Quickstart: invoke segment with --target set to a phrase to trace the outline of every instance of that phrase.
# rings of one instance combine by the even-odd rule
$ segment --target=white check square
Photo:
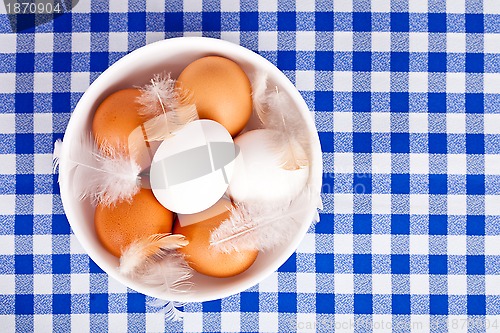
[[[123,332],[129,331],[128,330],[128,325],[127,314],[117,313],[109,313],[107,317],[108,317],[108,331]]]
[[[338,0],[333,3],[335,13],[336,12],[352,12],[353,8],[353,1],[351,0]]]
[[[410,112],[408,119],[408,124],[410,129],[410,133],[427,133],[429,130],[429,115],[426,113],[418,113]]]
[[[485,156],[484,154],[485,162],[485,174],[488,175],[500,175],[500,155],[494,154],[486,154]]]
[[[227,41],[231,42],[235,44],[240,44],[240,32],[238,31],[222,31],[221,34],[221,39]]]
[[[409,48],[410,52],[428,52],[428,33],[420,32],[410,32],[409,35]]]
[[[52,114],[50,113],[34,113],[33,115],[33,119],[34,133],[51,133],[53,132],[52,119]]]
[[[48,215],[52,214],[52,195],[48,194],[35,194],[34,197],[34,214],[44,215]]]
[[[353,33],[351,32],[333,32],[334,51],[345,51],[349,52],[353,50]]]
[[[40,255],[48,255],[53,253],[52,246],[52,235],[33,235],[33,254]]]
[[[500,215],[500,196],[496,195],[486,195],[485,198],[485,215]]]
[[[75,72],[71,74],[71,91],[74,92],[85,92],[89,86],[90,84],[90,72]]]
[[[315,32],[313,31],[297,31],[296,34],[296,50],[299,51],[310,51],[315,50]]]
[[[11,235],[0,235],[0,255],[14,255],[15,253],[15,236]]]
[[[334,166],[335,173],[353,173],[353,153],[334,153]]]
[[[258,0],[258,6],[259,12],[276,12],[278,8],[277,0]]]
[[[36,33],[35,36],[35,52],[38,53],[47,53],[52,52],[54,51],[53,44],[54,34],[50,33]],[[73,33],[72,38],[74,38],[74,34]],[[87,53],[88,51],[90,49],[87,49]]]
[[[467,162],[466,155],[464,154],[448,154],[447,157],[447,164],[448,174],[462,174],[460,175],[466,174],[467,170]]]
[[[391,49],[391,36],[390,32],[372,32],[371,37],[371,46],[372,52],[389,52]]]
[[[372,274],[372,290],[373,294],[391,294],[392,292],[392,279],[390,274]]]
[[[351,234],[335,234],[334,237],[334,253],[339,254],[352,254],[353,252],[353,235]]]
[[[484,35],[484,52],[487,53],[500,53],[500,34],[496,33],[495,34],[491,33],[487,33],[485,34]],[[500,7],[497,1],[497,7]],[[496,1],[498,0],[494,0],[492,1]]]
[[[410,247],[409,253],[413,255],[427,255],[429,252],[429,236],[427,235],[410,235],[409,245]]]
[[[112,52],[126,52],[128,49],[128,34],[124,32],[110,32],[109,35],[109,51]]]
[[[315,293],[316,291],[316,277],[315,273],[304,273],[298,272],[297,275],[297,292],[300,293]]]
[[[416,1],[410,1],[408,2],[409,8],[409,12],[412,13],[427,13],[428,11],[428,1],[426,0],[420,0]]]
[[[52,276],[51,274],[34,274],[33,277],[33,293],[36,294],[52,294],[53,292],[52,288],[53,290]]]
[[[91,38],[90,37],[90,33],[80,32],[76,33],[72,33],[72,52],[89,52],[90,48],[90,43]]]
[[[409,91],[412,92],[428,92],[428,73],[426,72],[410,72],[409,75]]]
[[[16,52],[17,38],[17,34],[9,33],[3,33],[1,34],[0,35],[0,45],[2,45],[2,52],[7,53],[14,53]]]
[[[381,234],[375,234],[373,235],[372,236],[372,253],[375,254],[384,254],[386,255],[391,254],[391,235]]]
[[[446,91],[449,93],[465,93],[466,89],[466,77],[465,73],[446,73]]]
[[[466,195],[448,195],[447,198],[447,207],[448,215],[465,215],[467,211],[466,199]]]
[[[352,112],[333,112],[333,116],[334,132],[352,132],[353,128]]]
[[[317,236],[313,233],[307,233],[304,237],[302,241],[300,243],[297,249],[298,254],[299,253],[315,253],[316,251],[315,240],[315,236]]]
[[[390,92],[391,87],[390,72],[372,72],[371,75],[371,88],[372,92]]]
[[[447,238],[447,254],[450,255],[466,255],[467,253],[467,236],[461,235],[448,235]]]
[[[145,331],[148,332],[165,332],[165,314],[164,314],[160,312],[155,312],[157,313],[146,313],[146,327]]]
[[[297,71],[296,74],[296,86],[299,91],[314,91],[315,89],[315,72],[313,71]]]
[[[448,275],[448,294],[451,295],[466,295],[467,293],[467,275]]]
[[[90,315],[87,313],[72,313],[71,316],[71,332],[90,332]],[[86,2],[88,1],[81,1],[78,3]]]
[[[447,33],[446,36],[446,48],[447,52],[452,53],[462,53],[466,51],[466,34],[464,33]]]
[[[352,214],[353,212],[353,194],[345,194],[341,193],[343,194],[334,194],[334,205],[335,213],[340,214]]]
[[[15,295],[16,293],[15,280],[15,275],[13,274],[2,274],[1,277],[0,282],[1,280],[0,287],[0,294],[5,295]]]
[[[47,93],[52,92],[52,81],[53,83],[52,77],[52,73],[41,72],[39,73],[34,73],[34,92],[41,93]]]
[[[464,14],[465,12],[465,0],[446,0],[446,12],[449,13],[460,14]]]
[[[484,92],[487,93],[496,94],[500,94],[500,73],[484,73]],[[498,113],[494,115],[498,116]],[[497,126],[497,128],[500,128],[500,126]]]
[[[240,324],[240,313],[238,312],[221,312],[221,331],[226,332],[240,332],[240,328],[238,324],[239,322]]]
[[[500,275],[486,275],[485,278],[485,294],[490,295],[500,295]]]
[[[389,0],[372,0],[371,3],[371,11],[374,12],[390,12],[391,10],[391,1]]]
[[[410,155],[410,173],[413,174],[428,174],[429,170],[429,155],[424,153],[420,154],[413,153],[411,154]]]
[[[0,133],[5,134],[12,134],[16,133],[16,123],[15,125],[16,119],[16,115],[13,113],[3,113],[5,114],[0,113]],[[13,163],[14,161],[14,171],[15,169],[15,155],[11,155],[14,156]],[[4,166],[0,164],[0,171],[2,171]],[[2,78],[1,73],[0,75],[0,83]],[[0,158],[1,158],[5,155],[0,154]],[[3,173],[5,172],[0,172]]]
[[[388,133],[392,130],[390,129],[391,123],[390,116],[390,112],[374,112],[371,116],[371,130],[373,134],[373,132],[380,133]]]
[[[150,0],[146,2],[146,11],[149,12],[164,12],[165,10],[165,0]]]
[[[259,331],[266,332],[271,332],[275,331],[278,326],[278,313],[273,313],[259,312]]]
[[[88,294],[90,291],[90,278],[89,274],[71,274],[71,293],[74,294]]]
[[[447,113],[446,116],[446,129],[447,133],[455,133],[462,134],[466,133],[466,114],[462,113]]]
[[[49,327],[53,327],[53,315],[51,314],[35,314],[33,317],[33,324],[34,332],[39,332],[44,331]]]
[[[373,153],[372,156],[372,173],[379,174],[390,174],[392,165],[391,162],[391,154],[389,153]],[[389,200],[390,203],[390,197],[381,197],[380,200]]]
[[[428,214],[429,212],[429,195],[425,194],[410,194],[410,214]]]
[[[14,93],[16,88],[16,77],[15,73],[0,73],[0,93]]]
[[[338,294],[353,294],[354,290],[354,278],[353,274],[335,274],[334,277],[334,283],[335,293]]]
[[[129,8],[128,5],[128,1],[109,1],[109,12],[128,12]],[[188,1],[188,3],[195,3],[200,0],[190,0],[192,1]]]
[[[259,50],[264,51],[276,51],[277,49],[277,32],[275,31],[259,31],[258,36],[258,44]]]
[[[429,294],[429,277],[428,275],[420,274],[414,274],[410,275],[410,292],[411,294],[415,294],[422,295]]]
[[[333,81],[334,87],[334,91],[343,91],[347,92],[352,91],[353,76],[351,71],[336,71],[333,73],[334,77]]]

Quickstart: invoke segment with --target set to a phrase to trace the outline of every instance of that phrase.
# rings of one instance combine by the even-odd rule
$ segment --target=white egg
[[[268,129],[259,129],[247,132],[239,136],[235,139],[235,143],[239,148],[239,153],[236,160],[233,177],[231,180],[228,190],[229,195],[237,202],[254,202],[258,201],[273,202],[279,202],[292,200],[304,187],[308,179],[309,171],[309,167],[307,166],[294,170],[287,170],[282,167],[283,165],[282,155],[276,147],[274,140],[273,131]],[[301,155],[306,156],[304,151],[300,146],[297,148]]]
[[[209,120],[197,120],[188,124],[177,132],[171,137],[162,142],[155,153],[150,170],[150,177],[151,187],[155,196],[160,203],[171,211],[181,214],[191,214],[201,212],[215,204],[225,193],[232,178],[235,153],[235,147],[231,136],[227,130],[217,122]]]

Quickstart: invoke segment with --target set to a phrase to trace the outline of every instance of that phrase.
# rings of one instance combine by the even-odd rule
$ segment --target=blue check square
[[[373,312],[373,295],[371,294],[355,294],[354,297],[354,313],[357,314],[372,314]]]
[[[410,272],[410,259],[409,255],[399,254],[394,254],[392,255],[391,256],[391,272],[394,274],[409,274]]]

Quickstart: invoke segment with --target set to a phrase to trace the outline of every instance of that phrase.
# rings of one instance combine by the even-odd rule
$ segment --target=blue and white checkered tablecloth
[[[245,0],[235,1],[185,0],[118,1],[80,0],[73,10],[34,28],[14,33],[5,7],[0,3],[0,251],[0,332],[83,332],[238,331],[287,332],[380,331],[463,332],[500,331],[500,0],[359,0]],[[240,294],[217,301],[185,304],[183,321],[172,323],[147,302],[151,299],[126,288],[110,278],[89,259],[73,235],[63,211],[51,161],[54,140],[62,137],[74,106],[87,87],[106,68],[128,52],[155,41],[176,36],[211,36],[246,46],[274,63],[294,82],[315,116],[324,158],[322,222],[312,226],[296,253],[275,273],[260,284]]]

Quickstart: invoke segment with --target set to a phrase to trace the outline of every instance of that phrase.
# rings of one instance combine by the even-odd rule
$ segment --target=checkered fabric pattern
[[[461,332],[500,331],[500,2],[496,0],[427,0],[423,1],[375,0],[248,0],[185,0],[115,1],[81,0],[73,10],[35,28],[13,34],[5,9],[0,3],[0,253],[0,331],[115,332],[205,331],[320,332],[346,331]],[[171,323],[147,303],[149,298],[127,289],[109,277],[87,257],[72,233],[61,205],[58,185],[51,166],[53,141],[62,137],[76,103],[90,83],[111,64],[129,52],[154,41],[177,36],[208,36],[228,40],[254,50],[278,66],[295,84],[315,115],[324,157],[323,209],[320,222],[311,228],[297,251],[278,271],[258,285],[238,295],[211,302],[184,305],[185,321]]]

